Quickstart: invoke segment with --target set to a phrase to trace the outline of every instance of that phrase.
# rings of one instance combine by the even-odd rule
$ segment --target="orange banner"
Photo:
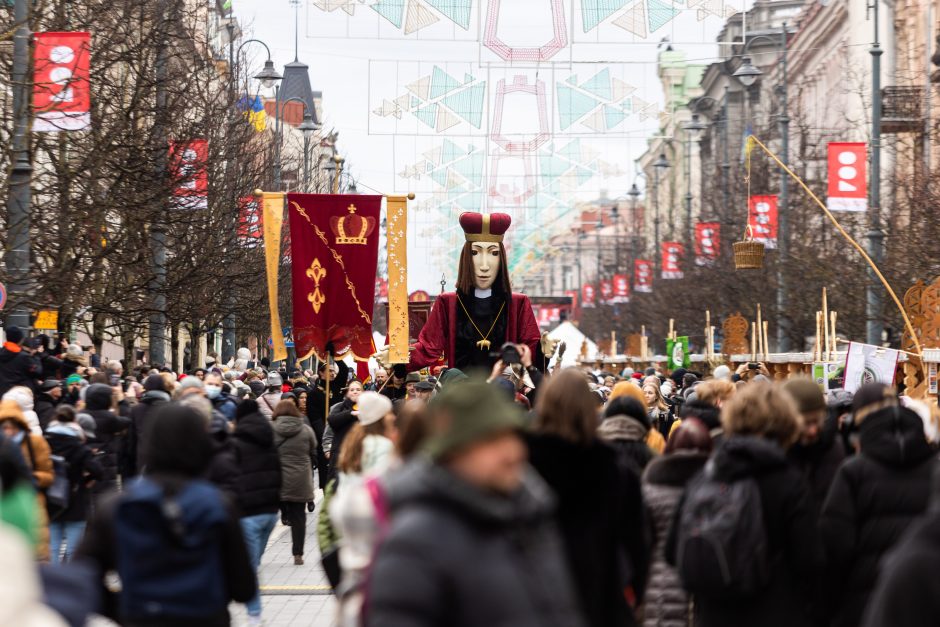
[[[278,304],[278,273],[280,262],[280,253],[285,193],[263,192],[263,231],[265,251],[266,274],[268,291],[271,332],[273,347],[273,361],[283,360],[287,358],[287,352],[284,340],[284,333],[280,322]]]
[[[407,196],[388,196],[386,205],[387,219],[387,250],[388,282],[388,331],[389,361],[393,364],[410,362],[408,349],[409,335],[407,277]]]

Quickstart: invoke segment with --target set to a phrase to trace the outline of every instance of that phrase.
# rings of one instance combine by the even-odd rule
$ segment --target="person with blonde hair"
[[[658,431],[664,440],[667,440],[676,421],[670,411],[670,408],[663,395],[657,378],[655,382],[649,381],[645,382],[642,389],[644,399],[652,429]]]
[[[687,487],[665,549],[667,561],[677,567],[686,590],[694,596],[695,625],[701,627],[753,626],[807,627],[814,624],[821,554],[810,494],[797,468],[787,459],[787,450],[799,439],[802,421],[791,397],[779,387],[766,382],[752,382],[723,404],[721,417],[725,438],[701,472]],[[724,533],[712,524],[721,520]]]
[[[625,396],[636,400],[642,407],[646,408],[647,404],[646,398],[642,389],[637,385],[629,381],[624,381],[616,383],[608,399],[608,405],[617,398]],[[656,429],[654,424],[654,428],[650,428],[647,433],[644,441],[651,451],[657,454],[662,454],[665,448],[666,440],[660,432]]]

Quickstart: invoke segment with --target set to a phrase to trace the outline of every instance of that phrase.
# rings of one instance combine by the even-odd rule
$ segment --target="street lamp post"
[[[13,39],[13,54],[12,79],[14,128],[12,143],[12,168],[10,174],[10,185],[6,206],[9,250],[6,255],[6,269],[12,281],[9,287],[12,298],[12,308],[5,321],[8,326],[15,325],[25,328],[30,326],[29,311],[25,302],[29,286],[30,254],[30,216],[31,194],[30,183],[32,171],[29,154],[29,145],[30,83],[27,76],[29,69],[29,17],[30,9],[28,0],[14,0],[14,20],[16,28]]]
[[[629,224],[630,239],[629,254],[627,268],[628,277],[633,271],[633,267],[635,262],[636,232],[637,218],[636,220],[638,199],[641,193],[634,181],[627,195],[630,197],[630,220]]]
[[[596,282],[598,289],[599,289],[602,273],[602,262],[601,239],[601,228],[603,227],[602,214],[602,209],[599,208],[597,222],[595,226],[597,263]]]
[[[707,126],[701,122],[698,113],[694,112],[689,123],[682,126],[683,131],[685,131],[686,141],[686,184],[685,206],[686,216],[687,240],[690,250],[694,235],[694,230],[692,224],[692,197],[691,164],[691,153],[693,141],[697,141],[701,133]]]
[[[885,233],[881,226],[880,203],[881,118],[882,114],[881,89],[881,56],[884,52],[880,46],[879,27],[879,0],[871,0],[869,6],[873,10],[874,38],[872,47],[869,51],[872,58],[872,122],[871,141],[871,167],[869,197],[869,230],[866,234],[867,252],[877,266],[883,260]],[[873,270],[869,270],[869,280],[866,286],[866,339],[869,344],[880,345],[882,341],[883,328],[882,315],[882,293],[876,276]]]
[[[671,166],[663,153],[661,153],[658,159],[653,163],[654,173],[654,259],[655,274],[658,276],[661,262],[661,255],[659,254],[660,242],[660,224],[661,222],[660,209],[659,189],[661,173]]]
[[[306,104],[305,109],[304,119],[298,128],[302,131],[304,139],[304,156],[303,179],[303,191],[309,194],[310,176],[310,156],[309,151],[310,140],[315,132],[318,130],[318,125],[313,122],[310,112],[306,110]]]
[[[784,170],[781,176],[778,209],[778,249],[776,305],[778,318],[776,335],[778,352],[788,352],[790,348],[790,321],[788,311],[788,288],[785,264],[789,249],[788,175]],[[781,138],[781,161],[785,167],[789,167],[789,127],[787,81],[787,23],[781,25],[781,40],[761,35],[748,40],[744,47],[742,54],[747,52],[748,47],[755,41],[765,38],[781,46],[781,82],[776,86],[775,91],[780,99],[781,112],[777,120],[780,126]],[[742,64],[734,74],[745,88],[749,88],[763,72],[752,64],[749,56],[742,59]],[[745,103],[748,96],[745,92]]]

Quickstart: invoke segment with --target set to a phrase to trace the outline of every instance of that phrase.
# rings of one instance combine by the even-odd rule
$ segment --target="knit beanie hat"
[[[523,425],[521,413],[499,389],[482,381],[473,380],[445,388],[429,405],[433,423],[438,431],[426,440],[425,450],[433,459],[438,461],[461,449],[489,438],[497,434],[521,429]]]
[[[357,401],[359,422],[364,426],[376,423],[383,419],[387,414],[393,411],[393,406],[390,399],[384,395],[373,392],[363,392],[359,397]]]
[[[24,330],[17,326],[11,326],[6,328],[6,340],[12,343],[17,344],[21,343],[25,336]]]
[[[800,413],[806,414],[812,412],[826,409],[826,401],[820,386],[812,379],[805,377],[797,377],[788,380],[784,383],[783,388],[785,392],[789,393],[796,403],[797,408]]]
[[[144,382],[143,386],[145,391],[166,391],[166,390],[163,378],[158,374],[148,375]]]

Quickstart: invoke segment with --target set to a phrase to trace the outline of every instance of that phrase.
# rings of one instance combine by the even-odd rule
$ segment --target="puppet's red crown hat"
[[[474,212],[463,212],[459,218],[459,222],[464,232],[467,242],[487,242],[500,243],[511,224],[511,216],[504,213],[482,214]]]

